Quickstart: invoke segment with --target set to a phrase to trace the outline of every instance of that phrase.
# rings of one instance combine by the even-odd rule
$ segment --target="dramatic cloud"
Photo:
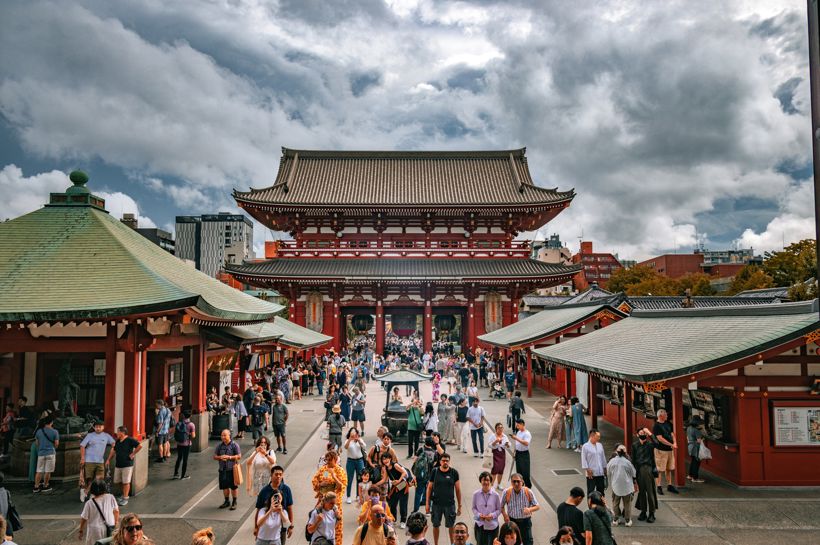
[[[122,169],[128,181],[110,191],[167,198],[169,208],[156,220],[167,226],[173,215],[229,210],[231,189],[268,186],[276,174],[280,146],[317,148],[480,149],[527,146],[531,169],[538,183],[548,187],[576,188],[579,196],[546,230],[574,243],[579,234],[626,258],[641,258],[663,250],[690,247],[704,234],[710,247],[728,246],[734,238],[763,250],[812,234],[812,210],[796,206],[788,196],[805,193],[801,172],[811,162],[805,2],[760,0],[651,2],[615,0],[568,6],[565,2],[392,0],[342,1],[205,1],[195,4],[149,0],[133,3],[86,0],[63,2],[15,0],[0,4],[0,117],[30,157],[48,171],[61,161],[99,161]],[[255,236],[275,236],[260,228]]]

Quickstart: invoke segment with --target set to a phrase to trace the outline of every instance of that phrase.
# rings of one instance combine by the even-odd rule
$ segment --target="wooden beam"
[[[685,486],[686,482],[685,476],[686,472],[687,439],[683,415],[683,401],[681,388],[672,388],[672,414],[671,414],[674,438],[677,448],[672,452],[675,459],[675,480],[678,487]]]
[[[733,387],[737,388],[748,387],[797,387],[801,386],[810,387],[813,381],[812,378],[805,376],[715,376],[709,378],[698,380],[698,386],[717,387]]]

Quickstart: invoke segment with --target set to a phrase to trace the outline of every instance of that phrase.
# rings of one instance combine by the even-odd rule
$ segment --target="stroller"
[[[501,381],[494,381],[491,388],[490,395],[492,399],[499,399],[503,400],[506,399],[506,395],[503,389]]]

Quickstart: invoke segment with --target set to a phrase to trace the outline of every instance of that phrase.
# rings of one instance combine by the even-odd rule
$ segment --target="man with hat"
[[[345,418],[341,414],[341,407],[337,404],[332,407],[332,413],[328,420],[329,432],[329,439],[336,447],[339,452],[341,452],[342,440],[342,436],[346,422]]]

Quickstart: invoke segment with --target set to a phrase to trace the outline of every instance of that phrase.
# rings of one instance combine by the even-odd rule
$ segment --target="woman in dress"
[[[566,398],[562,394],[556,401],[553,406],[552,414],[550,420],[550,425],[546,448],[550,449],[553,441],[557,439],[558,441],[558,448],[562,447],[562,442],[565,438],[564,433],[564,420],[567,413],[568,407],[566,403]]]
[[[450,405],[449,397],[445,394],[440,395],[440,401],[437,408],[438,426],[438,432],[441,436],[444,443],[451,437],[453,424],[449,420],[447,407]]]
[[[445,412],[448,422],[448,428],[451,436],[447,437],[447,442],[452,445],[455,445],[459,443],[457,435],[457,428],[456,424],[457,408],[455,404],[448,402],[445,406]],[[442,418],[440,414],[438,418]]]
[[[293,395],[294,399],[300,400],[302,395],[301,380],[302,375],[301,370],[301,366],[297,367],[294,367],[293,371],[291,375],[293,386]]]
[[[478,388],[475,381],[471,380],[469,385],[466,390],[466,394],[468,397],[468,406],[472,406],[474,400],[479,400]]]
[[[118,524],[119,512],[117,502],[113,495],[108,493],[105,481],[98,479],[91,484],[89,491],[90,497],[86,502],[82,511],[78,535],[79,539],[83,539],[86,545],[92,545],[101,539],[108,537],[108,527],[114,527]]]
[[[503,490],[501,483],[506,464],[507,448],[509,448],[510,440],[504,432],[504,427],[502,423],[496,423],[494,427],[495,435],[489,440],[489,446],[492,451],[493,459],[491,473],[496,483],[497,490]]]
[[[255,496],[270,482],[270,475],[271,469],[276,463],[276,456],[271,447],[269,439],[263,435],[255,442],[255,449],[251,455],[245,463],[247,467],[246,488],[248,493]]]
[[[348,386],[344,385],[339,396],[339,402],[341,413],[347,423],[350,421],[351,411],[351,405],[352,397],[349,392]]]
[[[588,438],[588,432],[584,412],[585,408],[576,396],[571,399],[572,405],[572,417],[573,439],[574,446],[576,451],[580,452],[581,446],[587,442]]]
[[[437,372],[433,374],[432,385],[432,399],[437,400],[440,396],[440,391],[441,375]]]
[[[317,470],[312,479],[312,485],[317,501],[321,501],[324,496],[327,492],[334,492],[336,496],[336,505],[341,515],[344,494],[347,483],[347,476],[343,468],[338,464],[339,456],[335,450],[330,450],[325,455],[325,460],[323,465]],[[343,520],[341,516],[337,519],[336,528],[335,545],[342,545]]]

